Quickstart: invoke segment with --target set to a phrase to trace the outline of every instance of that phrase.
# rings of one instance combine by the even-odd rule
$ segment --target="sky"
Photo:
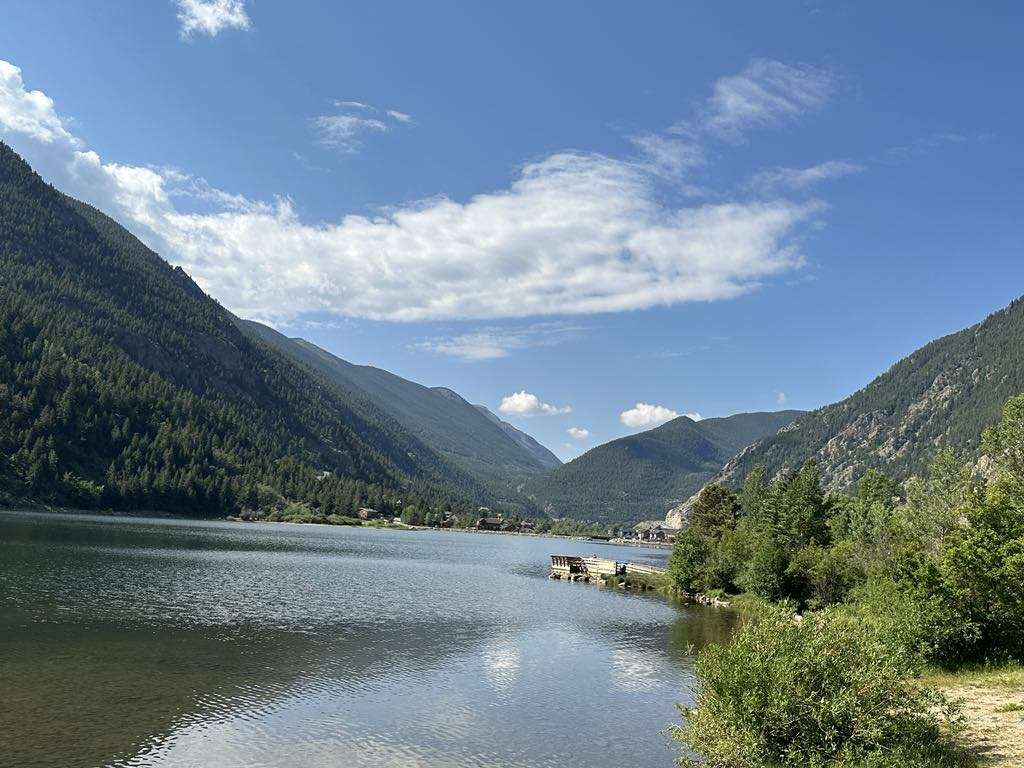
[[[971,325],[1024,293],[1024,101],[1020,97],[1024,10],[1010,3],[737,3],[576,1],[507,3],[273,0],[107,0],[89,3],[7,0],[0,32],[0,135],[54,185],[107,211],[236,314],[271,324],[353,362],[376,365],[430,386],[447,386],[488,407],[568,459],[609,439],[647,429],[683,413],[704,418],[754,410],[809,409],[843,398],[929,340]]]

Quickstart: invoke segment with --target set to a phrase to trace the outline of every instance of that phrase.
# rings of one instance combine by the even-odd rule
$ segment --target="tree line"
[[[1008,400],[999,423],[983,432],[980,457],[959,457],[950,450],[938,451],[924,474],[901,483],[876,471],[865,472],[854,494],[824,493],[814,461],[769,482],[759,467],[750,473],[738,492],[713,484],[703,490],[673,548],[668,575],[678,590],[740,594],[739,604],[757,607],[731,645],[709,649],[698,660],[698,704],[675,735],[714,765],[743,768],[766,765],[919,766],[961,765],[966,758],[950,746],[948,736],[956,730],[951,704],[911,679],[927,664],[948,668],[1024,661],[1024,410],[1024,395]]]

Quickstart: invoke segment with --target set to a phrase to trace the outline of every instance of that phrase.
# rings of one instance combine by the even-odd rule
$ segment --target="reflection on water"
[[[709,609],[677,608],[660,599],[545,579],[549,555],[554,551],[663,562],[666,552],[522,537],[321,527],[0,513],[0,764],[15,766],[452,766],[671,766],[673,753],[661,732],[676,716],[675,704],[687,699],[692,649],[727,636],[731,615]]]

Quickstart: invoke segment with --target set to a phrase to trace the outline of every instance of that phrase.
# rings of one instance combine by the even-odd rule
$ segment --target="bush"
[[[694,753],[680,758],[680,765],[710,768],[764,768],[841,766],[851,768],[933,768],[962,764],[944,735],[944,728],[954,724],[954,710],[939,694],[912,681],[916,656],[900,645],[892,633],[833,609],[807,615],[801,622],[783,609],[768,609],[746,623],[728,646],[710,646],[698,655],[696,708],[683,709],[685,723],[673,729],[674,738]]]

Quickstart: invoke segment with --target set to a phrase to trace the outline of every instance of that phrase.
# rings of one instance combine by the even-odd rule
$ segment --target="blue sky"
[[[960,4],[589,2],[429,3],[203,0],[77,3],[11,0],[0,30],[0,134],[57,186],[110,212],[231,309],[312,341],[349,360],[377,365],[423,383],[450,387],[504,415],[565,457],[680,412],[710,416],[783,407],[812,408],[846,396],[924,342],[982,319],[1024,292],[1021,55],[1022,11],[1008,4]]]

